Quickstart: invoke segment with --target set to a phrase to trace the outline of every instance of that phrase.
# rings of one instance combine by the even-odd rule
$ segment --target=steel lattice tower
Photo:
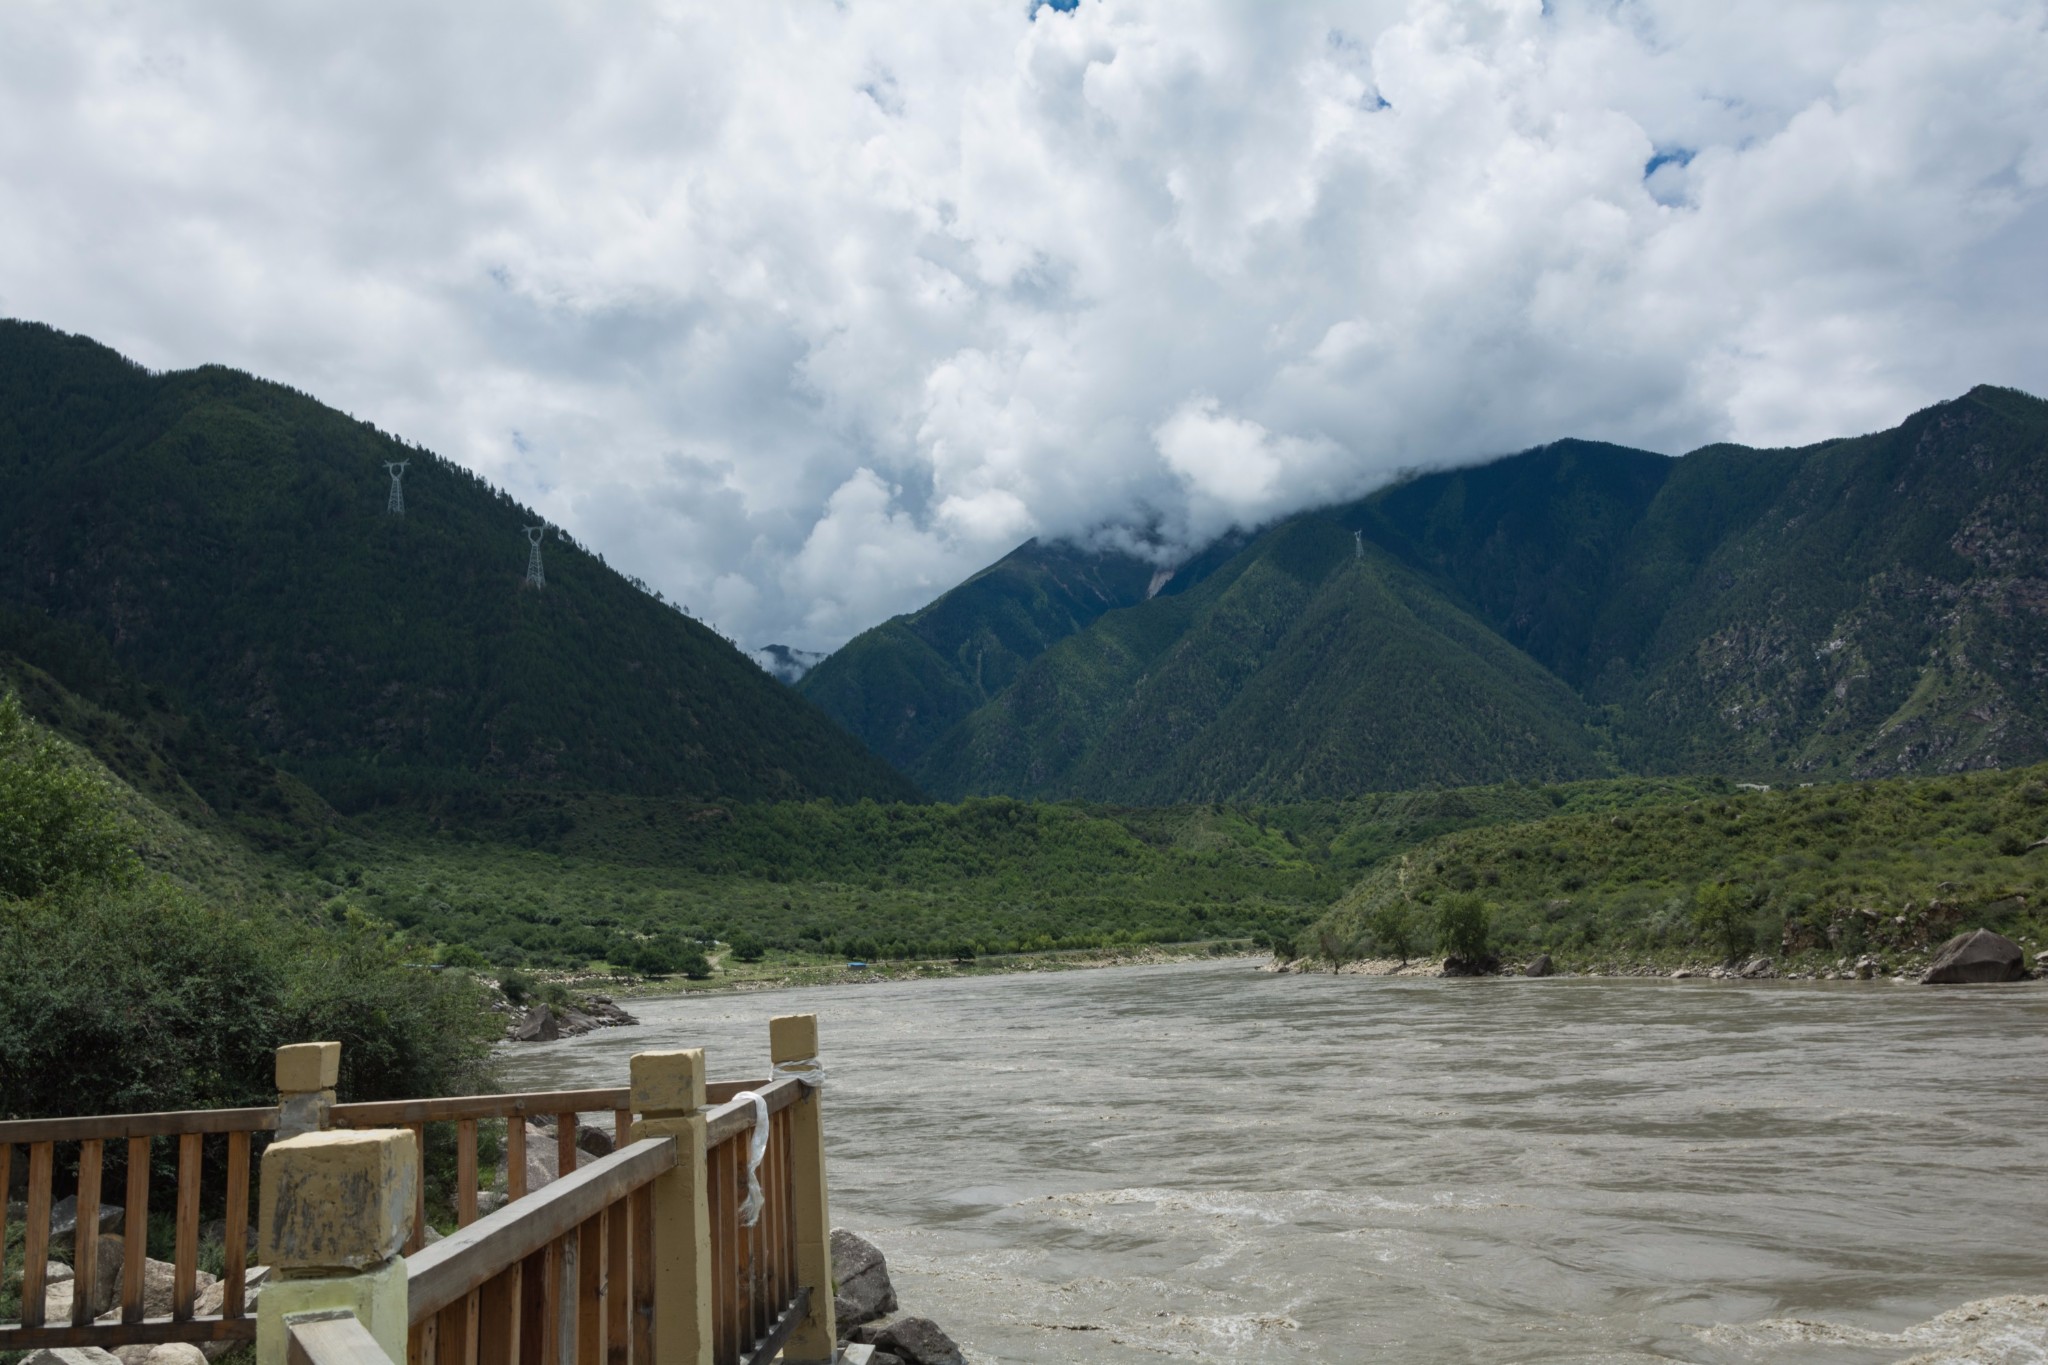
[[[530,544],[530,551],[525,583],[537,589],[545,588],[545,581],[540,546],[546,530],[544,525],[523,528]]]
[[[405,510],[402,483],[402,477],[410,461],[386,462],[384,466],[391,477],[391,485],[387,507],[389,514],[402,516]]]

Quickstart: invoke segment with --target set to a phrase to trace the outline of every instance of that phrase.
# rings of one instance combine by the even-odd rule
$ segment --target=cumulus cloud
[[[1714,438],[1777,444],[1875,428],[1984,380],[2048,391],[2048,5],[2039,0],[1459,0],[1082,0],[1066,9],[1017,0],[825,0],[282,4],[267,0],[52,0],[0,8],[0,310],[89,333],[159,368],[221,360],[292,384],[478,469],[744,643],[826,647],[941,590],[1032,534],[1143,540],[1168,560],[1225,529],[1371,489],[1403,470],[1466,462],[1572,434],[1678,451]]]

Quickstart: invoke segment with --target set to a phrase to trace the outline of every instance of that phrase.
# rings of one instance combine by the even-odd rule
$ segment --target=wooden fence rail
[[[257,1340],[259,1365],[298,1361],[366,1365],[369,1342],[382,1360],[420,1365],[758,1365],[835,1359],[814,1016],[787,1016],[771,1021],[772,1079],[707,1082],[701,1050],[636,1055],[630,1087],[347,1104],[333,1102],[340,1046],[314,1043],[279,1050],[277,1108],[0,1122],[0,1192],[9,1189],[17,1144],[24,1149],[28,1181],[20,1321],[0,1324],[0,1352],[31,1347]],[[143,1287],[153,1143],[175,1138],[174,1266],[168,1311],[146,1317]],[[59,1144],[76,1144],[75,1294],[68,1323],[44,1322],[45,1273]],[[100,1197],[109,1142],[126,1161],[126,1228],[118,1310],[93,1320]],[[202,1173],[208,1142],[226,1171],[223,1285],[218,1313],[196,1312]],[[426,1246],[425,1175],[428,1125],[453,1124],[456,1144],[455,1233]],[[250,1181],[262,1169],[264,1249],[271,1276],[254,1317],[244,1302]],[[482,1212],[481,1125],[504,1123],[505,1204]],[[527,1120],[553,1120],[557,1176],[542,1190],[527,1189]],[[594,1157],[578,1145],[585,1114],[610,1120],[612,1154]],[[0,1248],[7,1244],[7,1207],[0,1199]],[[746,1218],[749,1190],[759,1187],[758,1207]]]

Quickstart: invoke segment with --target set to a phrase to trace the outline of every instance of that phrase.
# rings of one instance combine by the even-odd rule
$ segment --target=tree
[[[1695,926],[1709,942],[1721,948],[1726,959],[1733,960],[1748,950],[1753,943],[1753,927],[1750,921],[1748,900],[1727,882],[1702,883],[1695,893],[1693,917]]]
[[[1435,908],[1435,929],[1438,949],[1444,954],[1447,968],[1455,967],[1473,971],[1483,970],[1491,960],[1489,947],[1490,915],[1484,902],[1476,894],[1455,894],[1440,898]]]
[[[1413,926],[1406,905],[1401,902],[1390,900],[1375,907],[1368,916],[1368,929],[1379,952],[1398,957],[1402,966],[1407,964],[1413,949]]]

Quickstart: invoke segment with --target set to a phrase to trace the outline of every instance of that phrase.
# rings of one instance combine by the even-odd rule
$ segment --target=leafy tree
[[[1434,908],[1434,926],[1438,948],[1448,960],[1475,969],[1489,959],[1490,914],[1484,902],[1476,894],[1453,894],[1442,897]]]
[[[1725,958],[1732,960],[1747,952],[1754,944],[1748,899],[1727,882],[1706,882],[1699,886],[1694,897],[1693,922],[1704,938],[1721,949]]]
[[[1368,931],[1378,951],[1398,958],[1404,967],[1407,963],[1413,950],[1413,924],[1406,903],[1396,900],[1388,900],[1375,907],[1367,917]]]
[[[732,941],[732,954],[737,961],[745,963],[757,963],[765,957],[766,947],[760,939],[750,934],[739,934]]]

